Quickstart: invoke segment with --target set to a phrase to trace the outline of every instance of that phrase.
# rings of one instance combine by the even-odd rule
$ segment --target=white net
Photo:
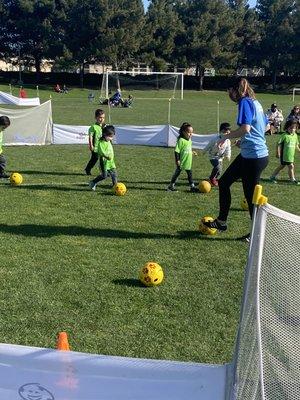
[[[234,365],[233,388],[230,395],[231,400],[294,400],[299,399],[300,387],[300,351],[299,347],[300,329],[300,253],[299,249],[300,227],[300,217],[285,212],[268,205],[259,208],[254,228],[245,282],[244,300],[236,349],[236,357]]]
[[[100,97],[103,98],[108,98],[119,89],[122,91],[122,97],[125,98],[130,94],[135,98],[182,98],[183,92],[183,83],[182,74],[178,73],[160,73],[150,72],[142,74],[140,73],[123,71],[109,71],[103,75]]]

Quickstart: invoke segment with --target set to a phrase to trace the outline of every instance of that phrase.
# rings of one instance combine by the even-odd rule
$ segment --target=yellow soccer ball
[[[199,187],[199,191],[202,193],[209,193],[211,190],[211,186],[210,182],[209,182],[205,180],[204,180],[200,182],[198,186]]]
[[[115,184],[113,189],[115,194],[115,195],[120,196],[122,196],[126,194],[127,190],[126,185],[120,182],[116,184]]]
[[[204,216],[200,221],[199,226],[199,230],[202,234],[207,235],[215,235],[217,231],[218,230],[214,228],[210,228],[205,225],[204,224],[203,222],[213,221],[214,219],[212,217],[208,216]]]
[[[139,276],[140,281],[146,286],[150,287],[151,286],[155,286],[159,285],[163,281],[164,275],[162,267],[157,263],[153,262],[147,262],[140,271]]]
[[[246,198],[245,198],[241,201],[241,205],[240,203],[242,210],[247,211],[249,210],[249,208]]]
[[[16,172],[15,172],[10,175],[10,181],[11,185],[16,186],[21,185],[23,181],[23,178],[21,174]]]

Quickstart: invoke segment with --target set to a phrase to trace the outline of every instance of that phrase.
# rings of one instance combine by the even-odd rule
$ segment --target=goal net
[[[299,347],[300,329],[300,254],[299,250],[300,226],[300,217],[288,213],[267,204],[258,208],[253,229],[245,280],[244,297],[236,346],[236,351],[233,369],[231,390],[228,399],[233,400],[281,400],[298,399],[300,390],[300,351]]]
[[[156,98],[176,98],[183,99],[183,73],[167,72],[141,72],[143,73],[132,71],[108,71],[103,74],[100,97],[107,99],[119,89],[122,91],[122,97],[124,98],[131,94],[135,99],[147,98],[145,99]]]
[[[295,96],[298,94],[300,94],[300,88],[293,88],[292,95],[292,99],[293,103],[295,100]]]

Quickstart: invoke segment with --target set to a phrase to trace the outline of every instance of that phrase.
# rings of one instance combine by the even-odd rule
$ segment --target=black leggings
[[[244,158],[239,154],[227,169],[219,180],[219,199],[220,211],[218,219],[225,222],[227,219],[231,203],[231,197],[230,186],[236,181],[241,178],[242,180],[244,194],[249,206],[250,217],[252,218],[253,208],[252,199],[255,187],[259,182],[262,171],[265,169],[268,163],[268,157],[249,159]]]
[[[176,183],[177,179],[181,173],[182,170],[180,166],[177,166],[175,171],[171,179],[171,180],[170,184],[173,185]],[[186,170],[188,181],[191,187],[192,186],[194,185],[194,184],[192,176],[192,170]]]

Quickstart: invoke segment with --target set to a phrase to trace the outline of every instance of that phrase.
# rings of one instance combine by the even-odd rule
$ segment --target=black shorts
[[[280,159],[280,164],[284,166],[286,165],[290,165],[294,163],[292,162],[288,162],[284,161],[281,157]]]

